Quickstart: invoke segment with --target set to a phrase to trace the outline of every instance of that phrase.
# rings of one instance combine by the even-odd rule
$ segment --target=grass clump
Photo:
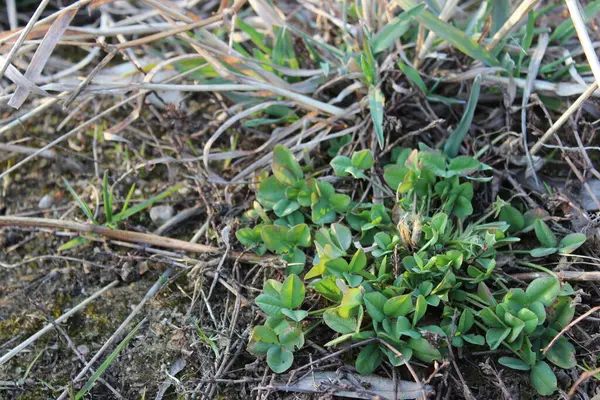
[[[507,367],[530,372],[532,384],[539,394],[549,395],[557,389],[556,378],[550,364],[560,368],[572,368],[575,364],[575,347],[562,336],[547,350],[548,345],[573,318],[571,285],[560,282],[551,272],[536,264],[526,264],[547,272],[548,276],[534,280],[526,287],[517,287],[498,270],[496,262],[499,252],[511,254],[522,233],[534,231],[542,246],[531,251],[531,257],[546,256],[555,252],[573,252],[586,239],[576,233],[559,241],[537,212],[522,213],[509,203],[499,199],[476,218],[473,205],[474,187],[490,180],[490,167],[469,156],[450,157],[424,146],[419,150],[399,148],[393,151],[391,163],[385,166],[383,176],[387,188],[380,185],[373,155],[367,150],[356,152],[350,157],[336,156],[330,163],[341,182],[355,184],[357,189],[364,188],[367,182],[383,191],[392,189],[397,196],[377,202],[356,201],[308,169],[303,169],[287,148],[278,145],[273,152],[272,176],[263,175],[258,185],[257,200],[245,216],[258,224],[237,231],[239,242],[261,254],[268,252],[278,254],[287,265],[283,282],[269,279],[255,301],[267,316],[265,324],[255,327],[249,346],[250,352],[265,357],[273,372],[283,373],[293,365],[293,353],[304,346],[304,337],[323,324],[331,334],[320,343],[328,348],[347,341],[368,343],[356,355],[355,368],[361,374],[373,373],[384,360],[395,366],[403,365],[413,358],[429,363],[448,357],[454,348],[468,347],[477,350],[505,348],[514,354],[510,357],[501,357],[498,361]],[[305,298],[307,289],[311,295],[309,303]],[[310,267],[301,280],[307,262]]]

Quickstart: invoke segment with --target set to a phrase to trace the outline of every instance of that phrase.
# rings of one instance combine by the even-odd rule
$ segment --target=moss
[[[6,320],[0,321],[0,344],[20,335],[28,336],[38,331],[43,327],[44,323],[43,319],[30,314],[26,315],[22,315],[14,316]]]

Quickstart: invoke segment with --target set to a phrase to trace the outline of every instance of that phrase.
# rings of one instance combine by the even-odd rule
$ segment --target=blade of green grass
[[[107,224],[111,224],[113,215],[112,214],[112,193],[110,193],[110,189],[108,183],[108,171],[105,171],[103,179],[103,185],[102,189],[103,193],[104,208],[106,217]]]
[[[378,88],[372,87],[369,92],[369,103],[370,111],[378,143],[381,149],[385,148],[384,147],[385,141],[383,130],[383,121],[384,107],[385,99],[383,94]]]
[[[67,189],[76,202],[80,209],[82,210],[89,220],[95,224],[97,223],[91,210],[87,204],[81,199],[67,180],[67,179],[63,177],[63,182],[64,182]]]
[[[492,0],[491,2],[493,7],[492,10],[492,25],[490,31],[491,35],[493,35],[499,31],[500,29],[508,19],[510,15],[510,0]]]
[[[129,342],[138,331],[146,319],[141,320],[119,344],[115,349],[100,366],[96,371],[89,379],[84,386],[75,396],[75,400],[79,400],[83,398],[91,389],[96,381],[101,376],[114,360],[127,345]]]
[[[478,100],[480,92],[481,75],[478,75],[475,79],[473,84],[465,111],[457,127],[451,134],[444,147],[444,152],[449,158],[453,158],[457,156],[462,142],[464,139],[470,127]]]
[[[88,242],[88,239],[81,237],[77,237],[67,242],[59,247],[58,250],[60,252],[72,249],[80,245],[84,244]]]
[[[424,94],[428,94],[429,91],[425,83],[422,79],[418,71],[415,69],[401,62],[398,62],[398,66],[402,72],[406,75],[408,79],[418,87]]]
[[[403,13],[396,17],[379,32],[375,36],[372,41],[372,49],[374,54],[380,53],[388,48],[408,30],[413,21],[413,17],[421,13],[425,9],[425,4],[420,4],[415,7]]]
[[[122,221],[140,212],[146,208],[151,206],[155,203],[169,196],[181,188],[184,184],[179,184],[155,196],[136,205],[117,214],[113,218],[113,223],[117,223]],[[127,200],[129,200],[129,195]]]
[[[496,66],[500,65],[499,61],[488,51],[485,48],[469,37],[462,31],[450,24],[442,21],[429,11],[425,10],[419,14],[414,16],[413,18],[447,42],[455,47],[462,52],[475,59],[482,61],[487,64],[492,66]],[[405,10],[409,10],[415,7],[418,3],[414,0],[396,0],[396,3]]]
[[[135,184],[134,182],[131,186],[129,191],[122,208],[121,213],[125,213],[125,212],[127,209],[130,201],[135,189]]]
[[[270,55],[272,51],[265,43],[265,35],[257,31],[251,26],[245,23],[242,18],[236,19],[236,24],[241,30],[247,34],[250,39],[250,41],[254,44],[265,53]]]
[[[563,22],[555,29],[550,38],[550,41],[556,40],[562,43],[572,38],[575,33],[575,29],[572,20],[568,18]],[[588,20],[593,18],[600,10],[600,0],[596,0],[589,3],[584,9],[584,17]]]

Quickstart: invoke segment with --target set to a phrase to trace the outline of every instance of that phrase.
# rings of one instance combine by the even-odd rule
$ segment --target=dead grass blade
[[[494,35],[489,43],[487,44],[486,49],[490,51],[496,48],[496,47],[515,27],[533,8],[537,4],[539,0],[524,0],[499,30]]]
[[[40,76],[42,71],[59,40],[68,27],[73,18],[78,11],[75,9],[61,14],[53,23],[35,53],[29,64],[24,76],[31,81],[36,81]],[[19,109],[28,96],[30,92],[26,87],[19,86],[11,98],[8,104],[14,108]]]
[[[4,62],[0,70],[0,79],[3,77],[8,67],[11,63],[13,58],[22,45],[26,38],[28,34],[35,24],[49,2],[51,0],[42,0],[34,13],[25,27],[21,32],[19,37],[16,42],[11,49]]]

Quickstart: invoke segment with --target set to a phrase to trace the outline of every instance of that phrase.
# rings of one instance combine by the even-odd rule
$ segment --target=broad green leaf
[[[510,225],[509,232],[518,232],[522,230],[525,225],[525,221],[523,216],[521,212],[514,207],[510,205],[505,205],[501,210],[499,214],[499,220],[507,222]]]
[[[406,315],[411,312],[414,308],[412,302],[412,298],[410,294],[393,297],[389,299],[384,303],[383,310],[385,314],[390,317],[395,318]]]
[[[576,353],[575,348],[566,338],[562,337],[556,341],[546,354],[546,358],[551,362],[557,366],[563,369],[569,369],[575,367],[577,364],[575,354]],[[558,332],[554,331],[554,337]]]
[[[473,314],[469,309],[465,309],[461,314],[458,325],[458,330],[461,334],[465,334],[466,333],[470,330],[474,323],[474,318]]]
[[[349,176],[348,170],[353,167],[351,159],[345,156],[339,155],[331,160],[330,164],[334,171],[336,176],[343,177]]]
[[[549,326],[555,329],[560,330],[566,327],[570,323],[574,316],[575,312],[575,308],[571,298],[566,296],[562,296],[556,301],[548,311],[549,315]]]
[[[425,315],[427,308],[427,303],[426,299],[423,295],[419,295],[416,302],[414,315],[413,316],[413,321],[412,323],[414,327],[420,319]]]
[[[333,240],[334,238],[334,243],[342,250],[346,250],[350,247],[352,240],[352,234],[349,228],[341,224],[335,223],[330,226]]]
[[[384,173],[384,179],[386,183],[392,190],[397,191],[399,187],[404,180],[409,171],[409,169],[405,167],[397,165],[393,165],[385,168]]]
[[[259,183],[258,188],[257,199],[264,208],[270,211],[276,203],[285,198],[285,190],[286,186],[280,182],[274,176],[270,176]]]
[[[268,327],[263,325],[259,325],[254,327],[252,332],[251,341],[262,342],[273,344],[278,344],[277,335],[274,330]]]
[[[287,199],[282,199],[273,205],[273,210],[278,217],[284,217],[292,213],[300,208],[300,204],[298,202]]]
[[[336,278],[332,276],[330,276],[319,280],[315,282],[312,286],[314,290],[331,300],[337,302],[341,301],[343,294],[335,282]]]
[[[537,301],[536,301],[529,304],[528,309],[533,312],[536,316],[538,320],[538,325],[540,325],[544,323],[546,319],[546,311],[544,306],[541,302]]]
[[[526,308],[522,308],[518,313],[517,317],[525,323],[524,330],[525,334],[529,334],[533,332],[536,328],[538,324],[538,319],[536,314],[532,311]]]
[[[512,369],[524,371],[528,371],[532,368],[527,363],[519,359],[512,357],[501,357],[497,360],[500,364]]]
[[[547,307],[553,303],[560,290],[560,285],[557,279],[553,277],[548,277],[544,278],[537,278],[528,285],[526,292],[530,303],[538,301]]]
[[[278,297],[273,296],[265,293],[263,293],[257,296],[255,301],[258,306],[263,311],[270,316],[277,316],[281,314],[281,311],[285,306]]]
[[[355,288],[357,287],[363,282],[364,278],[363,276],[351,274],[344,272],[343,275],[346,280],[351,288]]]
[[[370,168],[374,165],[374,160],[373,155],[370,150],[362,150],[360,151],[354,152],[352,156],[351,161],[352,166],[358,169],[362,170],[366,170]]]
[[[366,256],[363,250],[364,249],[358,249],[353,256],[349,265],[350,269],[351,272],[356,273],[357,273],[364,269],[366,265]]]
[[[277,145],[273,150],[273,155],[272,170],[275,177],[282,183],[287,185],[291,185],[298,180],[303,178],[303,173],[300,166],[289,149],[282,145]]]
[[[362,291],[358,288],[352,288],[345,291],[340,306],[338,310],[339,315],[343,317],[349,317],[351,313],[355,310],[355,307],[362,305]]]
[[[323,320],[330,328],[336,332],[344,334],[356,332],[357,326],[357,322],[356,318],[351,317],[347,318],[341,317],[338,313],[336,309],[327,309],[323,314]]]
[[[304,299],[305,295],[305,289],[304,285],[300,279],[297,275],[292,274],[286,278],[281,288],[280,297],[281,302],[285,308],[293,309],[299,307],[302,303]]]
[[[440,360],[442,357],[440,352],[428,341],[424,338],[412,338],[408,340],[408,347],[413,350],[413,355],[422,361],[428,363],[430,363],[436,360]]]
[[[378,322],[382,322],[385,318],[384,309],[384,304],[386,303],[387,299],[382,293],[375,291],[374,292],[366,293],[363,297],[364,302],[368,313],[374,321]]]
[[[285,238],[289,244],[304,247],[308,247],[311,243],[311,239],[310,230],[306,224],[302,223],[291,227],[287,233]]]
[[[383,94],[379,88],[373,87],[369,89],[369,106],[374,128],[379,146],[382,150],[384,148],[385,142],[383,127],[384,108],[385,98]]]
[[[466,334],[461,336],[464,340],[465,341],[472,344],[483,346],[485,343],[485,338],[481,335],[470,334]]]
[[[450,135],[444,147],[444,152],[449,158],[453,158],[457,156],[461,145],[470,128],[479,97],[480,89],[481,76],[479,74],[474,80],[466,107],[465,111],[458,125]],[[412,1],[410,0],[397,0],[400,1]]]
[[[462,31],[448,23],[443,21],[429,11],[425,10],[414,16],[414,19],[441,38],[462,52],[475,59],[482,61],[491,66],[499,66],[498,60],[481,45],[469,37]],[[409,10],[413,8],[418,4],[416,0],[396,0],[396,3],[405,10]]]
[[[278,373],[282,373],[289,369],[293,362],[293,355],[291,351],[287,349],[280,346],[274,346],[268,349],[267,356],[267,363],[273,372]]]
[[[537,248],[530,250],[530,255],[537,258],[541,257],[545,257],[552,254],[556,253],[558,250],[557,248],[550,248],[540,247],[542,248]]]
[[[411,359],[413,353],[412,349],[408,347],[396,348],[402,355],[404,357],[400,357],[397,353],[386,347],[380,345],[380,350],[387,356],[390,363],[395,367],[403,365]]]
[[[532,385],[540,395],[548,396],[554,393],[557,387],[557,380],[555,375],[552,370],[548,365],[548,364],[542,361],[538,361],[532,369],[530,374]]]
[[[368,344],[362,348],[356,360],[355,366],[357,371],[361,374],[365,375],[374,372],[381,363],[382,359],[382,355],[378,343],[374,342]]]
[[[239,242],[246,247],[252,247],[256,246],[262,242],[261,231],[263,226],[258,226],[254,228],[244,228],[240,229],[236,232],[236,236]]]
[[[472,157],[466,156],[459,156],[451,160],[448,168],[450,172],[455,173],[459,175],[468,175],[480,169],[481,163]]]
[[[387,49],[408,30],[412,21],[412,17],[422,12],[425,7],[425,4],[420,4],[394,18],[391,22],[384,26],[382,30],[374,37],[371,43],[373,53],[377,54]]]
[[[586,235],[581,233],[574,233],[566,236],[560,240],[559,247],[560,252],[565,254],[569,254],[571,253],[582,245],[583,245],[586,239]]]
[[[290,247],[287,241],[287,234],[289,230],[287,227],[285,227],[274,225],[267,225],[262,228],[261,236],[268,250],[272,251],[278,254],[288,251]]]
[[[285,308],[283,308],[280,312],[289,318],[297,322],[301,321],[308,316],[308,311],[302,310],[292,310]]]
[[[290,327],[283,331],[279,336],[279,343],[285,348],[293,352],[296,349],[301,349],[304,345],[304,335],[301,329],[294,327]]]
[[[558,241],[555,234],[552,231],[544,221],[539,219],[534,222],[534,228],[536,236],[542,245],[547,248],[553,248],[557,247]]]
[[[495,350],[499,347],[503,340],[507,338],[511,331],[511,328],[490,328],[486,333],[486,340],[491,350]]]

